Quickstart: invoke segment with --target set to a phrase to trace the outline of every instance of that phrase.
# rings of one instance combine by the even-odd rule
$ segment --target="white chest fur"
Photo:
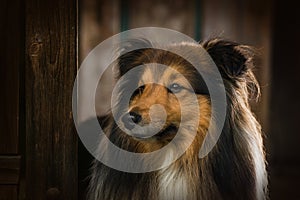
[[[183,173],[178,172],[178,170],[171,167],[167,169],[160,172],[159,180],[159,199],[164,200],[184,200],[188,199],[188,186],[187,181]]]

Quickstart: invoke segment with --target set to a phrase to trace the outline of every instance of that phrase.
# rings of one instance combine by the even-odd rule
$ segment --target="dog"
[[[187,43],[171,44],[167,49],[147,48],[130,51],[118,57],[116,66],[118,70],[117,79],[121,79],[126,73],[141,66],[134,74],[135,78],[123,83],[119,91],[120,103],[117,109],[121,114],[114,119],[112,113],[99,117],[99,121],[105,133],[112,143],[127,151],[137,153],[149,153],[157,151],[170,144],[170,153],[161,155],[161,159],[168,161],[179,147],[191,140],[191,144],[181,156],[169,165],[156,170],[143,173],[133,173],[118,171],[103,164],[96,159],[93,163],[88,194],[88,199],[92,200],[99,199],[160,199],[164,200],[173,199],[199,199],[204,200],[225,199],[262,200],[267,198],[267,179],[265,155],[261,128],[250,108],[249,99],[259,97],[259,85],[253,74],[253,59],[256,53],[251,47],[218,38],[214,38],[198,44]],[[226,93],[226,119],[219,139],[209,154],[202,159],[198,156],[210,125],[214,125],[212,121],[212,106],[209,90],[202,77],[191,63],[181,56],[176,54],[176,49],[181,49],[187,57],[193,58],[202,56],[196,52],[200,48],[205,50],[217,67],[221,75]],[[136,89],[130,97],[129,106],[121,105],[122,97],[129,85],[135,85]],[[197,127],[193,130],[197,133],[191,138],[192,125],[197,117]],[[204,71],[210,71],[209,66],[205,66],[205,59],[201,65]],[[192,103],[193,93],[198,103]],[[153,122],[153,126],[147,129],[142,129]],[[100,150],[105,150],[105,146],[98,145]],[[155,63],[161,64],[168,67],[161,67]],[[140,40],[141,43],[149,41]],[[154,135],[152,129],[156,130]]]

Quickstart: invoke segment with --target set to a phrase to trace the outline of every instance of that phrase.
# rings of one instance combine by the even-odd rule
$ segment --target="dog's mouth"
[[[152,139],[161,140],[170,140],[174,138],[178,130],[178,127],[176,125],[172,124],[168,126],[167,126],[154,135],[148,136],[144,134],[133,134],[132,137],[138,140],[154,140]]]
[[[176,126],[172,124],[168,126],[164,129],[159,132],[155,135],[154,136],[154,137],[158,137],[159,138],[164,137],[175,136],[178,130],[177,126]]]

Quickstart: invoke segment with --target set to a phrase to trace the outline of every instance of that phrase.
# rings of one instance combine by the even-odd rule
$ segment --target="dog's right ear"
[[[254,56],[254,52],[252,48],[248,46],[239,44],[234,42],[218,39],[211,39],[201,44],[203,47],[209,54],[219,69],[221,73],[222,73],[231,78],[240,77],[244,75],[247,70],[253,66],[253,62],[252,61]]]
[[[140,65],[144,64],[138,59],[142,56],[146,49],[152,48],[152,46],[151,42],[145,39],[132,39],[125,42],[123,42],[119,47],[119,51],[121,55],[118,59],[118,66],[119,76],[122,76],[131,69],[139,65]]]

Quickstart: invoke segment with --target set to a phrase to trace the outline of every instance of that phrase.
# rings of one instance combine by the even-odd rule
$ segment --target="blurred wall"
[[[291,2],[281,1],[277,0],[274,4],[274,12],[272,22],[272,44],[271,75],[272,79],[271,86],[271,92],[269,108],[270,115],[270,128],[268,136],[270,157],[271,198],[278,199],[300,199],[299,187],[300,173],[300,129],[299,125],[300,101],[300,83],[299,85],[300,75],[300,41],[299,37],[300,33],[300,16],[299,7],[296,1]]]

